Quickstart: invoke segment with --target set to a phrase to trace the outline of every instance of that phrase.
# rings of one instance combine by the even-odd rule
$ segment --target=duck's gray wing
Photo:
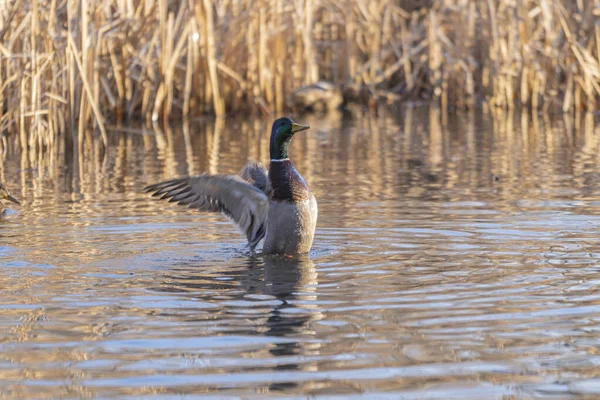
[[[245,165],[240,172],[241,178],[266,193],[267,188],[268,176],[268,171],[263,165],[258,162],[254,161],[248,161]]]
[[[250,246],[252,250],[265,235],[269,202],[265,193],[258,188],[234,175],[208,175],[204,174],[199,176],[181,178],[167,181],[148,186],[144,190],[164,199],[204,211],[213,212],[220,212],[232,219],[247,237]]]

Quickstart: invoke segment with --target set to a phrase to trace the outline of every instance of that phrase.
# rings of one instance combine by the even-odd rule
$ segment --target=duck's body
[[[263,252],[271,254],[300,254],[309,252],[313,242],[318,212],[316,200],[303,178],[289,160],[271,161],[269,169],[269,205],[266,235],[263,248]]]
[[[18,200],[10,194],[3,184],[0,181],[0,199],[5,199],[17,204],[21,204],[19,200]],[[6,214],[6,210],[3,204],[0,201],[0,218],[5,216]]]
[[[238,175],[203,175],[172,180],[147,187],[146,190],[173,202],[206,211],[221,212],[234,221],[246,235],[249,246],[252,250],[264,237],[263,254],[294,255],[308,253],[312,246],[318,213],[316,200],[305,181],[289,159],[287,152],[292,137],[295,133],[310,127],[296,124],[288,118],[279,118],[273,125],[270,148],[271,160],[268,171],[257,162],[249,161]]]

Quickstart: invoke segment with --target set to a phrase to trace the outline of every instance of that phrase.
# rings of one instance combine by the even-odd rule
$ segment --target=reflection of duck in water
[[[203,303],[212,303],[218,307],[210,309],[211,314],[204,317],[211,320],[210,326],[220,335],[242,335],[273,339],[266,348],[262,347],[257,356],[270,358],[268,369],[275,371],[308,371],[317,368],[307,358],[320,355],[320,343],[314,340],[315,331],[311,324],[323,317],[318,305],[316,305],[318,276],[313,263],[308,257],[285,258],[277,257],[244,257],[241,266],[239,260],[226,261],[221,270],[208,272],[203,271],[204,264],[192,263],[168,272],[157,291],[177,293]],[[293,374],[288,382],[280,380],[276,383],[264,383],[270,390],[279,390],[299,386],[298,382],[293,382]],[[243,323],[232,323],[232,317],[243,316]],[[215,279],[227,275],[227,280]],[[206,263],[214,267],[214,260]],[[197,313],[193,312],[194,318],[199,318]]]
[[[316,298],[315,292],[317,281],[317,274],[313,263],[308,257],[288,259],[265,257],[264,262],[264,294],[272,295],[282,302],[272,310],[266,324],[266,334],[270,336],[279,336],[283,337],[306,333],[306,324],[310,321],[319,319],[320,313],[313,310],[305,305],[300,308],[294,302],[299,301],[305,303]],[[283,343],[271,351],[273,355],[288,355],[295,354],[294,349],[297,344]],[[285,311],[292,308],[296,310],[292,313]]]
[[[310,324],[323,318],[317,305],[313,304],[317,297],[316,291],[318,280],[318,276],[313,263],[308,257],[284,258],[268,257],[250,258],[250,264],[249,273],[243,277],[240,283],[246,290],[246,294],[258,294],[271,295],[280,301],[267,311],[267,318],[261,324],[262,330],[251,334],[284,339],[280,341],[275,341],[269,349],[269,354],[275,358],[276,364],[272,367],[274,371],[305,371],[314,370],[314,365],[305,359],[320,355],[320,345],[314,341],[315,332]],[[281,381],[267,385],[270,390],[284,390],[298,387],[299,383],[290,374],[290,381]],[[265,268],[260,268],[262,260]]]
[[[314,368],[311,363],[294,361],[311,356],[318,356],[320,352],[320,346],[312,341],[306,344],[305,339],[312,339],[315,331],[310,327],[310,323],[322,319],[321,313],[315,306],[310,303],[316,300],[317,273],[311,260],[307,257],[303,258],[287,259],[265,257],[264,273],[265,293],[275,297],[282,302],[273,308],[265,323],[265,335],[298,340],[277,343],[268,351],[273,357],[290,357],[288,362],[278,362],[274,369],[279,371],[300,370],[309,370]],[[269,386],[269,390],[283,390],[299,386],[297,381],[273,383]]]
[[[5,199],[17,204],[21,204],[21,202],[17,199],[11,195],[5,187],[4,184],[0,183],[0,199]],[[0,201],[0,217],[5,215],[6,211],[6,210],[4,206]]]
[[[317,218],[317,204],[314,196],[303,178],[288,158],[288,149],[292,138],[295,133],[311,128],[307,125],[300,125],[285,117],[276,120],[273,124],[270,141],[270,150],[271,162],[268,170],[256,162],[249,161],[241,171],[240,176],[232,175],[204,175],[176,179],[148,186],[145,190],[164,199],[204,211],[220,212],[233,220],[246,235],[250,248],[253,249],[264,236],[263,254],[294,255],[308,253],[312,247]]]

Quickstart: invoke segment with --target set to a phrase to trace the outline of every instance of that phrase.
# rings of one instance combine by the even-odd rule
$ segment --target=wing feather
[[[268,176],[268,172],[266,168],[258,162],[254,161],[248,161],[245,165],[240,172],[241,178],[266,193],[267,188]]]
[[[204,174],[199,176],[175,179],[148,186],[143,190],[163,199],[203,211],[222,213],[234,221],[246,236],[252,250],[265,235],[267,216],[269,204],[267,196],[261,189],[235,175],[210,175]]]

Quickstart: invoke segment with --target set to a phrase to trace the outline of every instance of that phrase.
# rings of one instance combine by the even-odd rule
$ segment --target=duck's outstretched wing
[[[164,199],[204,211],[213,212],[220,212],[233,220],[246,236],[252,250],[265,235],[269,202],[265,193],[258,188],[234,175],[200,175],[200,176],[181,178],[163,182],[148,186],[144,190]]]
[[[254,161],[248,161],[245,165],[240,172],[241,178],[266,193],[267,188],[268,176],[268,171],[263,165],[258,162]]]

